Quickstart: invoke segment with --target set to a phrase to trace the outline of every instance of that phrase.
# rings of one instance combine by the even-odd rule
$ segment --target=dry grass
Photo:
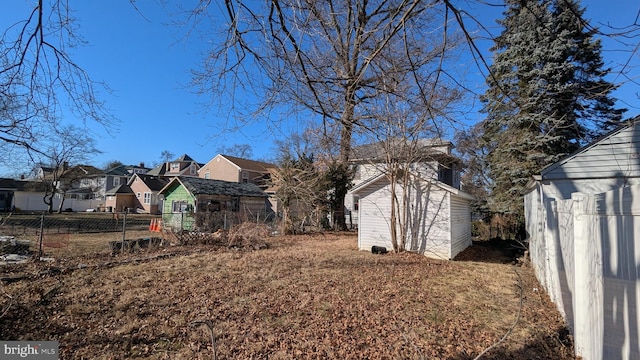
[[[210,335],[206,326],[194,326],[192,322],[210,320],[214,324],[218,359],[470,359],[495,342],[511,327],[520,306],[520,286],[524,290],[522,317],[510,337],[484,357],[488,359],[570,359],[573,350],[564,336],[561,319],[543,292],[533,290],[538,286],[529,267],[511,267],[494,254],[472,248],[463,258],[467,261],[438,261],[411,254],[378,255],[357,251],[355,235],[326,235],[268,238],[269,249],[254,251],[242,251],[199,246],[169,249],[182,251],[178,255],[132,264],[100,266],[100,259],[87,268],[71,271],[73,265],[48,271],[46,275],[32,276],[46,270],[30,264],[12,270],[31,275],[33,279],[3,285],[4,296],[0,301],[1,310],[9,309],[0,320],[0,338],[7,340],[59,340],[62,358],[125,359],[133,358],[172,359],[213,358]],[[112,260],[105,256],[102,265]]]

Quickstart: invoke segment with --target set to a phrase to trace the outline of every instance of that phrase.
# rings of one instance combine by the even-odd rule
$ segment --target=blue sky
[[[72,58],[87,71],[93,80],[106,82],[114,94],[103,94],[102,98],[119,122],[117,131],[110,134],[103,129],[95,127],[98,148],[104,152],[91,160],[92,165],[101,166],[114,159],[129,165],[143,162],[148,165],[159,162],[161,152],[166,149],[177,157],[186,153],[199,162],[206,162],[215,156],[221,147],[237,144],[250,144],[253,149],[253,157],[259,159],[271,159],[274,148],[273,140],[297,127],[297,119],[287,119],[280,127],[267,126],[268,120],[257,122],[233,132],[226,131],[234,121],[229,109],[220,108],[206,112],[201,105],[209,99],[197,96],[189,85],[191,78],[190,72],[201,64],[206,45],[194,36],[185,39],[183,29],[167,25],[173,20],[168,14],[169,10],[158,5],[159,1],[135,1],[140,13],[132,6],[129,0],[107,0],[73,1],[69,2],[78,20],[79,32],[88,45],[73,50]],[[592,0],[581,2],[587,9],[587,18],[606,32],[610,30],[599,24],[627,25],[633,23],[640,4],[635,0],[619,0],[613,1]],[[6,24],[26,18],[33,1],[11,0],[3,3],[3,10],[0,16],[0,28],[6,28]],[[628,108],[627,116],[640,114],[638,95],[640,89],[637,84],[626,82],[614,95],[622,100],[620,106]],[[617,68],[629,58],[629,53],[619,51],[626,48],[618,42],[605,40],[603,55],[608,65]],[[476,4],[468,7],[495,28],[495,23],[490,19],[500,15],[502,9]],[[469,60],[470,75],[469,86],[482,92],[482,78],[473,72],[475,65]],[[631,76],[639,77],[640,70],[632,67],[640,65],[640,59],[637,55],[630,63]],[[469,113],[468,122],[478,120],[482,116]],[[621,82],[626,79],[611,77],[611,81]]]

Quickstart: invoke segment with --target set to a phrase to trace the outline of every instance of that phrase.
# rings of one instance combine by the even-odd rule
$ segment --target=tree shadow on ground
[[[489,240],[475,241],[474,240],[472,245],[457,255],[454,259],[454,261],[467,261],[493,263],[506,264],[515,264],[519,263],[524,255],[525,250],[521,243],[513,240],[503,240],[499,238]]]

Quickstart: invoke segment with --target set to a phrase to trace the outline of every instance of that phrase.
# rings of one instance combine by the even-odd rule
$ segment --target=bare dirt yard
[[[218,359],[471,359],[498,342],[481,359],[573,359],[573,346],[560,316],[536,280],[530,265],[515,266],[499,252],[488,247],[474,245],[453,261],[440,261],[409,253],[376,255],[357,250],[355,234],[319,234],[313,236],[267,237],[268,248],[257,250],[252,247],[236,248],[196,245],[161,248],[120,259],[104,254],[49,263],[30,263],[0,267],[3,278],[0,291],[0,340],[59,340],[60,359],[212,359],[215,350]],[[213,329],[214,343],[208,326]]]

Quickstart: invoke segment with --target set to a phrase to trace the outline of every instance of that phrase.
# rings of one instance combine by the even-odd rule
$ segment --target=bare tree
[[[164,163],[168,162],[174,159],[174,154],[168,150],[163,150],[160,155],[161,161]]]
[[[360,133],[359,137],[364,144],[354,147],[352,154],[353,162],[359,169],[361,180],[377,175],[384,175],[389,183],[390,211],[389,229],[393,250],[397,252],[407,249],[417,249],[418,232],[425,231],[415,219],[422,219],[434,214],[421,213],[424,209],[423,203],[429,203],[432,185],[440,180],[447,181],[439,178],[444,166],[448,168],[452,175],[449,186],[454,184],[453,174],[456,161],[450,153],[450,143],[441,139],[440,122],[432,118],[433,114],[444,113],[460,100],[460,93],[454,88],[448,88],[440,84],[438,95],[431,102],[409,107],[396,100],[397,95],[389,94],[386,100],[377,110],[378,118],[367,121],[364,132]]]
[[[260,2],[237,0],[226,0],[224,10],[228,22],[223,30],[227,36],[220,37],[220,29],[215,29],[213,40],[218,42],[195,79],[201,93],[224,94],[244,86],[259,90],[265,99],[259,109],[268,109],[287,104],[321,119],[318,130],[326,135],[337,130],[338,136],[331,139],[337,151],[337,164],[348,164],[354,131],[374,115],[375,104],[380,97],[390,93],[398,93],[399,84],[410,84],[410,92],[396,98],[407,104],[431,102],[440,81],[450,76],[442,68],[443,55],[457,43],[448,28],[447,5],[439,1],[404,0],[352,1],[310,1],[276,0]],[[206,16],[219,10],[209,2],[201,2],[189,19],[199,26]],[[335,209],[338,226],[345,227],[342,205]]]
[[[241,158],[250,159],[253,154],[253,150],[250,144],[235,144],[230,146],[222,146],[218,148],[218,153],[237,157]]]
[[[306,223],[318,230],[324,226],[323,220],[327,212],[327,194],[330,188],[325,172],[319,165],[314,154],[321,152],[317,139],[312,131],[308,129],[300,133],[292,133],[285,139],[277,141],[278,151],[278,167],[271,172],[271,184],[276,190],[276,197],[278,201],[278,212],[281,217],[281,230],[284,235],[301,231]]]
[[[41,141],[46,138],[48,128],[58,126],[62,123],[61,119],[71,116],[83,124],[87,121],[94,121],[107,127],[111,126],[114,121],[97,97],[98,88],[109,91],[105,86],[92,81],[87,74],[71,57],[68,50],[83,43],[79,36],[67,1],[57,0],[47,1],[39,0],[34,5],[29,14],[25,14],[25,19],[10,26],[0,36],[0,142],[14,145],[27,150],[31,157],[37,154],[46,155],[48,143]]]
[[[39,172],[40,179],[45,185],[45,194],[42,199],[48,207],[48,213],[53,212],[54,197],[58,194],[62,197],[58,208],[58,212],[62,211],[66,191],[70,190],[84,175],[79,169],[73,169],[70,165],[85,161],[92,155],[100,153],[95,146],[95,140],[91,137],[87,135],[87,130],[70,125],[59,127],[55,127],[51,129],[48,145],[45,151],[38,156],[41,171]]]

